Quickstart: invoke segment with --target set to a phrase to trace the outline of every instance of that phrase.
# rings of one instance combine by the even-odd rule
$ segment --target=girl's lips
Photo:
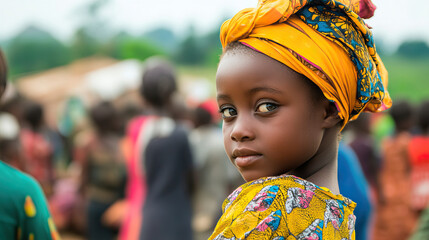
[[[233,153],[232,155],[236,165],[237,165],[237,167],[243,168],[248,166],[259,160],[262,156],[263,155],[253,150],[244,148],[240,148],[242,149],[234,149]]]
[[[237,157],[235,159],[235,163],[237,167],[244,168],[249,166],[258,161],[262,156],[263,155],[247,155],[249,156],[245,156]]]

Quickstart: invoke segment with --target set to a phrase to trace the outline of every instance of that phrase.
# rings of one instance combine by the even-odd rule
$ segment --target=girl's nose
[[[250,120],[249,117],[246,117],[238,116],[234,123],[230,136],[233,141],[241,142],[246,141],[250,141],[254,139],[255,138],[255,134]]]

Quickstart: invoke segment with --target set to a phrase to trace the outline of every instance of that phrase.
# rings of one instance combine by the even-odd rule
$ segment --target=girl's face
[[[309,81],[286,66],[262,54],[243,52],[226,53],[220,61],[216,77],[218,105],[223,118],[223,130],[225,149],[231,161],[238,169],[245,180],[249,181],[268,176],[275,176],[287,173],[291,173],[299,167],[304,168],[317,153],[323,138],[323,121],[326,117],[325,108],[327,100],[316,103],[313,99],[311,88],[305,81]],[[318,166],[311,166],[313,169]]]

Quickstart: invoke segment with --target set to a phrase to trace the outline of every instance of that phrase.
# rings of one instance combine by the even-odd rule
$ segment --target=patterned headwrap
[[[344,127],[347,122],[356,118],[363,111],[378,112],[389,108],[392,103],[387,89],[387,72],[375,49],[372,33],[362,19],[371,17],[375,9],[370,0],[259,0],[257,7],[244,9],[222,25],[220,37],[224,50],[229,43],[238,41],[284,64],[313,81],[322,91],[326,98],[335,103]]]

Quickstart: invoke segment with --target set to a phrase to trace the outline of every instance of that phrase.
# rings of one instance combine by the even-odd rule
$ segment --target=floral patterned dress
[[[290,175],[282,175],[275,177],[268,177],[249,182],[236,189],[223,203],[223,214],[210,238],[215,240],[262,239],[287,240],[294,239],[327,239],[332,240],[336,239],[343,240],[356,239],[354,230],[356,218],[353,214],[355,203],[341,195],[335,195],[329,190],[297,177]]]

